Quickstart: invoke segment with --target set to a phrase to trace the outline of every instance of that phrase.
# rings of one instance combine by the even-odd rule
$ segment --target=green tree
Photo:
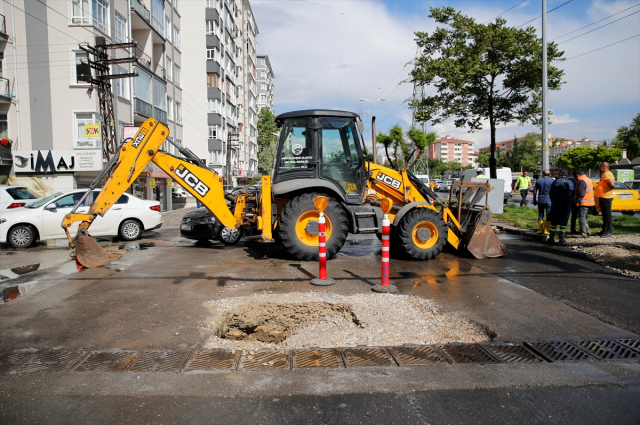
[[[486,151],[480,151],[478,155],[478,163],[479,167],[484,168],[485,168],[489,167],[490,153]]]
[[[597,163],[594,168],[599,167],[599,163],[603,162],[614,163],[618,161],[622,158],[622,149],[616,148],[608,148],[604,146],[599,146],[596,150],[596,157]]]
[[[384,146],[386,155],[389,163],[396,171],[402,168],[413,169],[418,157],[415,153],[425,149],[437,139],[436,133],[426,133],[419,129],[412,127],[407,132],[407,137],[413,142],[413,150],[410,149],[405,140],[402,128],[398,123],[391,127],[388,134],[380,132],[376,138],[378,143]],[[389,153],[390,149],[393,153],[393,160]],[[398,153],[402,151],[402,158]]]
[[[274,114],[267,108],[262,108],[258,115],[258,124],[257,122],[258,132],[257,138],[258,146],[258,169],[261,175],[271,175],[273,165],[277,150],[278,134],[279,130],[276,123]]]
[[[541,135],[536,133],[528,133],[522,140],[518,140],[515,135],[512,149],[501,156],[501,163],[497,164],[504,167],[509,167],[515,171],[525,170],[530,171],[535,171],[541,161]]]
[[[565,152],[556,159],[556,164],[564,168],[572,170],[583,169],[595,169],[599,167],[600,162],[605,162],[614,163],[620,159],[622,155],[621,149],[615,148],[608,148],[603,146],[599,146],[595,149],[588,146],[578,146]]]
[[[415,68],[411,73],[414,81],[421,86],[429,85],[436,88],[436,94],[411,102],[417,121],[430,121],[434,124],[441,123],[450,117],[455,117],[455,127],[467,127],[472,132],[482,130],[485,121],[489,123],[491,135],[490,176],[496,179],[496,126],[513,122],[538,124],[541,120],[542,64],[542,43],[531,26],[523,29],[508,27],[505,19],[499,18],[487,25],[476,23],[474,19],[463,15],[451,7],[431,8],[430,17],[449,28],[438,27],[433,33],[416,32],[418,45],[423,49],[422,56],[417,59]],[[563,71],[553,66],[554,62],[562,61],[564,52],[559,51],[556,43],[550,42],[547,47],[548,67],[548,89],[559,90],[562,84]]]
[[[627,158],[633,159],[640,156],[640,112],[632,121],[629,127],[625,126],[618,128],[616,136],[614,140],[614,144],[616,148],[625,149],[627,150]]]

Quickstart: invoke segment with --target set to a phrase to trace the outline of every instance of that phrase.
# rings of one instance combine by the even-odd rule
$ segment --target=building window
[[[209,151],[208,154],[208,160],[209,164],[214,165],[221,165],[222,163],[223,158],[222,153],[221,151]]]
[[[267,89],[267,85],[264,83],[262,83],[261,86],[261,91],[266,91]]]
[[[221,103],[222,102],[218,99],[208,99],[208,112],[211,113],[220,113]]]
[[[220,76],[216,73],[208,73],[207,76],[207,85],[208,87],[212,87],[219,88],[220,86]]]
[[[260,64],[261,66],[265,66],[266,64],[266,63],[265,59],[260,59]]]
[[[84,25],[92,24],[103,32],[108,33],[109,25],[109,4],[103,0],[72,0],[72,16],[71,20],[73,24]]]
[[[8,132],[8,123],[7,114],[5,113],[0,113],[0,138],[7,138],[9,137]]]
[[[175,113],[175,122],[179,124],[182,124],[182,112],[181,103],[176,101],[175,104],[176,108]]]
[[[116,12],[115,15],[115,43],[125,43],[128,38],[127,23],[126,19]]]
[[[120,97],[128,100],[130,99],[129,94],[129,78],[120,78],[115,80],[115,85],[116,95]],[[128,72],[120,66],[116,66],[116,73],[120,75],[125,74]]]
[[[101,141],[100,137],[87,137],[85,131],[85,125],[94,124],[100,124],[99,115],[95,113],[75,113],[75,127],[76,141],[75,148],[97,148],[101,147]]]
[[[173,43],[176,48],[180,48],[180,33],[179,29],[174,26],[173,29]]]
[[[90,83],[91,75],[92,77],[91,67],[89,66],[87,53],[82,51],[75,51],[72,53],[75,64],[73,68],[73,79],[74,83],[79,84],[85,84]]]
[[[91,8],[89,0],[72,0],[72,24],[90,24]]]
[[[218,49],[214,48],[210,49],[207,49],[207,58],[208,62],[209,60],[219,62],[219,60]]]
[[[174,106],[173,99],[169,96],[167,96],[167,114],[168,120],[173,120],[174,116],[173,112],[174,110]]]
[[[222,135],[220,130],[220,126],[216,125],[210,125],[208,126],[209,130],[209,138],[212,139],[222,139]]]
[[[100,0],[92,0],[93,10],[93,25],[103,32],[107,33],[109,28],[109,5],[106,1]]]
[[[174,82],[176,86],[180,86],[180,68],[179,66],[174,64],[174,73],[173,78],[174,76]]]
[[[179,11],[179,0],[173,0],[172,3],[174,8],[178,13]]]
[[[206,23],[206,35],[218,35],[218,22],[214,20],[207,20]]]
[[[173,41],[172,40],[171,35],[171,30],[172,26],[171,25],[171,19],[170,21],[169,17],[165,16],[165,29],[164,33],[165,39],[169,42]]]
[[[167,57],[166,58],[166,76],[168,81],[172,81],[173,77],[173,66],[171,58]]]

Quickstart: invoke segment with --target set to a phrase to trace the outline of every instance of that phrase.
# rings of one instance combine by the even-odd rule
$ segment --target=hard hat
[[[481,173],[485,171],[481,168],[478,168],[476,171],[479,173]]]

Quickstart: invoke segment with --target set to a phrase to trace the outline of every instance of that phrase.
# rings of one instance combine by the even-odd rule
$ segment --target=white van
[[[504,180],[504,203],[506,204],[508,200],[512,198],[512,193],[511,189],[512,185],[512,173],[510,167],[497,167],[496,171],[498,179]],[[488,177],[490,176],[490,168],[478,168],[464,171],[463,181],[469,181],[477,175],[477,170],[483,170],[484,175]]]
[[[417,177],[423,184],[428,185],[430,182],[429,176],[428,175],[424,175],[416,174],[415,177]]]

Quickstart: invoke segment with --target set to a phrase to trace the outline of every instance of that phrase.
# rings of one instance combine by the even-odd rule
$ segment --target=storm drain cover
[[[594,354],[598,357],[604,360],[611,359],[631,359],[640,357],[640,354],[632,350],[628,347],[615,341],[607,340],[603,340],[599,341],[578,341],[576,344]]]
[[[399,362],[402,365],[417,365],[437,363],[442,363],[443,361],[437,353],[431,347],[393,347],[389,350]]]
[[[206,371],[211,370],[215,370],[234,369],[236,363],[236,359],[239,355],[230,351],[220,350],[213,351],[196,351],[187,365],[184,369],[184,371],[198,370],[202,370]]]
[[[497,361],[491,357],[478,346],[474,345],[447,345],[438,347],[450,358],[453,363],[492,363]]]
[[[73,366],[76,362],[82,358],[85,354],[84,352],[73,352],[69,353],[61,352],[45,352],[36,355],[16,370],[15,373],[51,372],[59,372],[67,370]]]
[[[136,359],[128,370],[130,371],[143,372],[178,372],[182,364],[185,353],[183,352],[169,351],[143,351],[141,355]]]
[[[298,350],[294,351],[294,367],[297,368],[322,367],[341,367],[342,364],[337,350],[329,349],[317,349],[313,350]]]
[[[526,363],[545,362],[543,360],[533,354],[528,350],[522,346],[516,345],[484,345],[483,347],[489,351],[502,362],[509,363]]]
[[[636,340],[632,339],[625,339],[621,340],[618,340],[618,342],[620,342],[626,345],[639,352],[640,352],[640,339]]]
[[[29,358],[34,355],[31,353],[8,353],[4,354],[0,354],[0,373],[7,373],[18,366]]]
[[[76,367],[75,371],[115,372],[123,372],[131,363],[135,359],[137,352],[133,351],[112,351],[110,352],[92,352],[80,365]]]
[[[596,358],[582,350],[573,344],[567,341],[560,341],[556,342],[526,343],[550,360],[553,361],[559,361],[596,360]]]
[[[289,367],[289,353],[286,351],[274,351],[270,352],[258,352],[256,353],[244,352],[242,359],[242,369],[246,370],[265,369],[284,369]]]
[[[344,353],[349,367],[370,366],[387,366],[394,365],[394,363],[383,348],[367,348],[359,349],[344,349]]]

